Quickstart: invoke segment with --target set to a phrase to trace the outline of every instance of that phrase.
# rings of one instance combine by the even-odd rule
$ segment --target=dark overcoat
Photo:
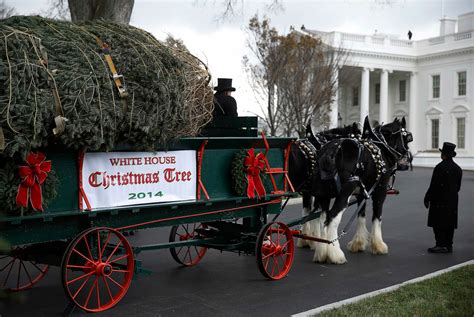
[[[429,201],[428,227],[447,228],[457,228],[458,210],[458,193],[460,189],[462,176],[462,169],[450,158],[448,158],[439,163],[434,169],[430,185],[424,199],[425,199],[425,206]]]
[[[214,95],[214,111],[213,115],[216,116],[229,116],[236,117],[238,116],[237,111],[237,105],[236,101],[232,96],[228,96],[222,93],[223,92],[219,92]]]

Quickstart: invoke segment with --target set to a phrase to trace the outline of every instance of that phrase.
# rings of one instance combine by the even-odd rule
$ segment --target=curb
[[[350,304],[385,293],[391,292],[398,289],[403,286],[415,283],[426,280],[457,269],[469,265],[474,265],[474,259],[466,262],[456,265],[416,278],[388,287],[354,297],[333,303],[326,305],[310,310],[292,315],[294,317],[301,317],[312,316],[316,314],[346,305]]]

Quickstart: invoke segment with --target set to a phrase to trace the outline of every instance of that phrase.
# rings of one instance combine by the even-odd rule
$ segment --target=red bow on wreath
[[[265,189],[263,185],[262,181],[260,177],[260,172],[263,171],[265,164],[264,160],[265,156],[263,153],[259,153],[255,156],[253,147],[247,151],[247,154],[244,160],[245,169],[247,176],[248,183],[247,192],[247,196],[254,199],[256,191],[258,198],[265,195]]]
[[[47,178],[47,173],[51,171],[51,161],[45,161],[45,154],[38,152],[36,153],[30,152],[26,160],[28,166],[19,166],[19,174],[22,180],[19,186],[16,201],[19,206],[24,207],[28,207],[28,196],[30,199],[31,205],[33,209],[43,211],[42,202],[42,191],[41,186]]]

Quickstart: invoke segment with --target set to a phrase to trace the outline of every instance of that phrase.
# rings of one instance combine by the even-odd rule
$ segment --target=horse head
[[[400,120],[396,117],[393,122],[377,127],[377,129],[379,136],[382,136],[386,143],[391,149],[397,160],[400,160],[407,157],[409,150],[408,143],[412,142],[413,138],[412,133],[406,130],[406,121],[404,117]]]

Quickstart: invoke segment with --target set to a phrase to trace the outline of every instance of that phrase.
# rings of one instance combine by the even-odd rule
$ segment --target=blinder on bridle
[[[399,133],[400,133],[401,140],[402,146],[405,151],[408,151],[408,147],[407,145],[408,143],[413,141],[413,137],[411,132],[408,132],[405,128],[401,128],[401,129],[395,132],[392,132],[392,135]]]

